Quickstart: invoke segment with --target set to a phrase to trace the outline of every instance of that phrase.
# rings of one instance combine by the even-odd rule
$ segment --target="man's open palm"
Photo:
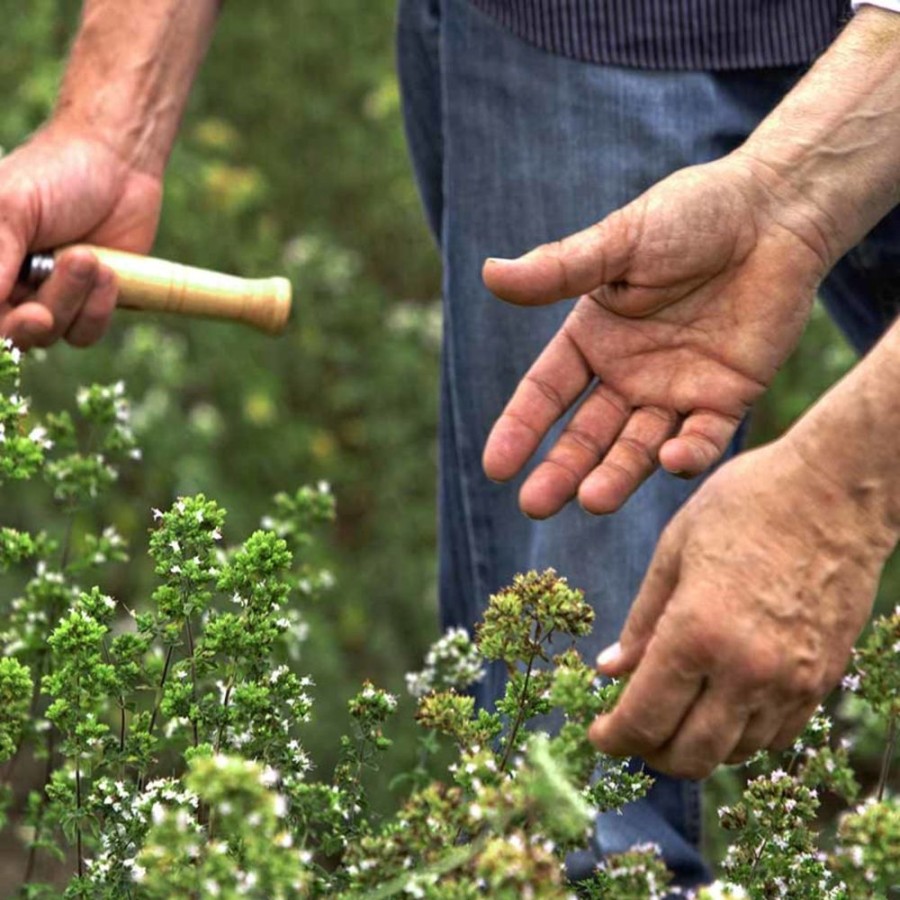
[[[488,260],[483,273],[487,286],[501,298],[521,305],[538,305],[582,295],[569,317],[524,378],[490,434],[484,455],[485,472],[495,480],[509,480],[524,466],[555,421],[578,405],[561,436],[523,486],[520,501],[524,513],[540,518],[552,515],[574,496],[592,513],[614,512],[659,465],[672,472],[696,476],[720,458],[750,405],[769,384],[802,333],[818,285],[831,265],[826,234],[813,210],[807,210],[767,173],[736,154],[719,161],[678,172],[594,227],[554,244],[543,245],[516,261]]]

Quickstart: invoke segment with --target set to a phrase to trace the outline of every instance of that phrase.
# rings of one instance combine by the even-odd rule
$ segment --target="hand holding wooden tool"
[[[239,321],[274,335],[284,330],[291,310],[292,294],[290,282],[285,278],[246,279],[140,255],[88,245],[78,245],[94,254],[101,263],[114,271],[118,282],[118,307]],[[52,253],[38,253],[26,258],[19,278],[22,283],[36,288],[53,273],[54,257]]]

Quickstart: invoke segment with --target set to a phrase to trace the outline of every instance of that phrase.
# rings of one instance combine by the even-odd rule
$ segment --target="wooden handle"
[[[78,245],[94,254],[100,262],[116,273],[119,289],[118,306],[137,309],[242,321],[270,334],[279,334],[286,326],[291,308],[292,294],[290,282],[285,278],[247,279],[126,252],[88,245]]]

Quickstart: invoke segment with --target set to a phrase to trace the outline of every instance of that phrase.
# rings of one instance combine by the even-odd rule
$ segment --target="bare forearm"
[[[783,192],[789,216],[808,217],[820,237],[822,252],[832,264],[900,201],[900,14],[864,6],[836,41],[756,131],[739,152],[773,173],[773,190]]]
[[[880,342],[856,367],[814,405],[790,431],[788,437],[811,465],[828,475],[838,489],[838,496],[860,505],[868,512],[876,538],[885,540],[889,550],[897,543],[900,533],[900,406],[897,399],[900,382],[900,320],[896,321]]]
[[[106,143],[131,166],[157,176],[162,173],[171,149],[192,83],[212,35],[220,0],[86,0],[53,120],[87,130]]]

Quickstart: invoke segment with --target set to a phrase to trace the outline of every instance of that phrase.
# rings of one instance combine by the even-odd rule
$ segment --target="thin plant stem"
[[[162,694],[167,678],[175,648],[174,644],[169,646],[166,656],[163,670],[157,690],[157,695],[148,728],[148,734],[152,734],[155,727],[156,721],[162,701]]]
[[[163,670],[157,690],[157,694],[150,720],[147,733],[152,736],[163,697],[163,692],[174,653],[175,645],[171,644],[168,649],[165,660]],[[142,789],[146,773],[140,773],[137,779],[137,783],[138,791]]]
[[[524,720],[525,714],[525,702],[535,659],[533,655],[529,661],[524,680],[521,695],[521,701],[518,710],[516,720],[509,734],[504,754],[500,766],[500,771],[505,772],[510,759],[515,742]]]
[[[79,879],[83,878],[84,872],[83,839],[81,823],[82,801],[82,787],[80,758],[76,757],[76,805],[77,813],[76,836],[77,872]]]
[[[29,884],[34,876],[39,843],[47,801],[46,790],[50,782],[54,764],[55,738],[55,731],[52,724],[47,733],[47,754],[41,798],[34,829],[34,835],[29,848],[29,852],[23,877],[23,884]]]
[[[188,643],[192,690],[192,699],[196,704],[197,696],[196,665],[195,663],[194,644],[190,617],[185,617],[185,629]],[[195,749],[199,744],[199,736],[197,718],[192,716],[191,720],[193,735],[193,742]]]
[[[521,694],[521,698],[515,722],[510,732],[504,754],[500,766],[500,771],[505,772],[507,768],[517,736],[525,720],[525,713],[528,690],[535,661],[539,654],[540,650],[536,650],[529,659]],[[541,633],[540,625],[537,625],[534,637],[534,643],[539,647],[543,640],[548,640],[552,637],[553,629],[545,636]]]
[[[233,687],[234,679],[234,675],[232,675],[227,686],[223,701],[223,719],[217,733],[214,749],[216,754],[219,752],[226,725],[226,719],[225,714],[228,708]]]
[[[67,523],[62,548],[60,563],[60,571],[64,573],[68,563],[71,552],[74,527],[77,510],[76,506],[71,506],[67,511]]]
[[[879,779],[877,789],[877,801],[882,802],[887,785],[896,749],[898,736],[898,717],[894,714],[889,721],[886,746],[883,754]]]

